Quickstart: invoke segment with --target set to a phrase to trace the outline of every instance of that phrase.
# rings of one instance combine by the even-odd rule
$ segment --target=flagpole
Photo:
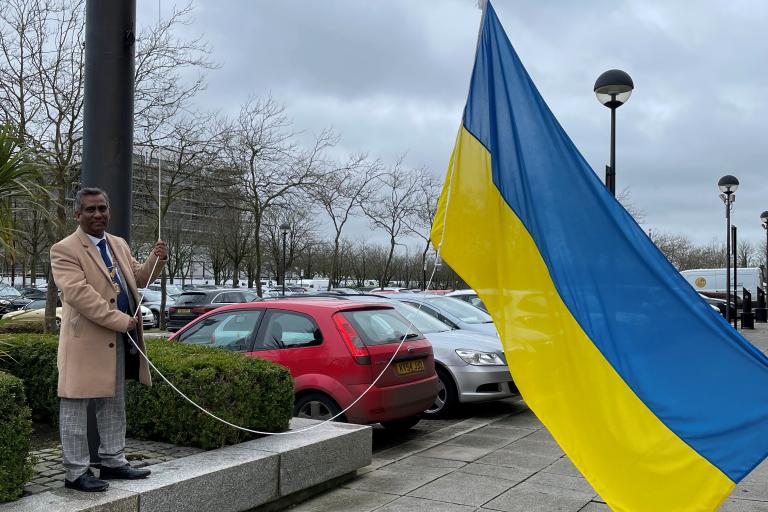
[[[158,152],[158,234],[157,239],[161,241],[161,154],[162,153]],[[158,30],[160,30],[161,22],[161,2],[162,1],[158,0]]]
[[[158,153],[158,235],[157,237],[159,241],[161,238],[161,155],[162,154]]]
[[[477,4],[478,8],[482,11],[481,16],[478,32],[476,46],[476,55],[479,48],[482,31],[487,11],[487,7],[490,0],[477,0]]]

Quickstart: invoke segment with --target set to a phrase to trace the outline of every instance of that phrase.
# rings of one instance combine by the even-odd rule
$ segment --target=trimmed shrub
[[[29,408],[26,404],[23,383],[19,378],[6,373],[0,372],[0,502],[15,500],[22,495],[25,483],[33,476],[32,465],[29,455],[32,427]]]
[[[178,388],[201,406],[229,422],[255,430],[280,431],[287,429],[293,408],[293,382],[287,369],[270,362],[219,349],[174,343],[163,340],[150,340],[147,344],[149,357],[161,372]],[[129,436],[209,449],[239,442],[253,436],[219,422],[200,411],[180,396],[152,370],[153,386],[147,387],[129,380],[126,397],[127,432]],[[34,417],[54,424],[58,419],[57,376],[56,362],[57,340],[52,336],[28,334],[2,336],[10,345],[6,350],[13,359],[0,362],[0,367],[24,380]]]
[[[293,410],[293,383],[287,368],[261,359],[248,357],[220,349],[169,342],[164,340],[153,340],[148,343],[149,357],[162,373],[180,390],[201,406],[227,421],[251,429],[265,431],[286,431]],[[176,444],[196,446],[207,449],[239,442],[253,436],[224,424],[203,413],[181,397],[153,371],[153,387],[147,387],[135,382],[129,382],[127,397],[128,421],[128,433],[137,438],[162,440]]]
[[[1,335],[0,339],[8,344],[5,349],[9,356],[0,361],[0,369],[19,377],[24,383],[28,403],[32,411],[32,416],[35,421],[58,425],[59,401],[57,394],[58,377],[57,360],[57,353],[58,341],[55,335],[25,334]]]
[[[44,325],[41,323],[20,323],[4,322],[0,319],[0,334],[29,333],[45,333]]]

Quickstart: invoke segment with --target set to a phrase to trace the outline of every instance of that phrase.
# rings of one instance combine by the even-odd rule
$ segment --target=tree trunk
[[[385,283],[389,281],[387,278],[396,243],[394,237],[391,237],[390,249],[387,260],[385,266],[383,274],[380,280],[380,288],[385,288]]]
[[[339,242],[339,237],[340,233],[337,234],[334,240],[334,248],[332,257],[331,274],[330,278],[328,283],[327,290],[329,290],[333,287],[338,287],[338,274]]]
[[[161,274],[161,299],[159,315],[159,328],[161,331],[165,331],[167,327],[167,320],[165,316],[166,301],[167,285],[167,273],[164,267]]]
[[[422,254],[422,278],[421,287],[422,291],[426,290],[427,276],[426,259],[429,249],[430,242],[428,240],[425,248]]]

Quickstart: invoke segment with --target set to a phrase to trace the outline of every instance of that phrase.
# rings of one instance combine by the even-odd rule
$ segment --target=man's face
[[[103,236],[110,219],[110,210],[105,197],[102,195],[86,195],[82,197],[81,208],[79,212],[75,212],[75,218],[83,231],[90,235],[100,238]]]

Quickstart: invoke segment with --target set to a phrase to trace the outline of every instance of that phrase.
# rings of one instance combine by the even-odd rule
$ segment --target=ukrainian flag
[[[768,455],[768,359],[734,330],[701,299],[602,184],[549,110],[518,58],[489,2],[484,15],[468,98],[430,238],[442,257],[477,291],[491,313],[503,341],[510,370],[527,403],[595,489],[615,511],[714,511],[739,481]]]

